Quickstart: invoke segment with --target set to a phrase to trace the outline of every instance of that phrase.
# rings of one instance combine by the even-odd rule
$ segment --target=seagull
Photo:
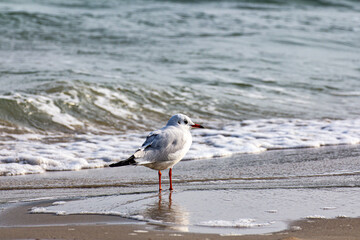
[[[169,169],[170,186],[169,190],[173,191],[172,182],[172,167],[181,160],[189,150],[192,143],[192,137],[190,131],[191,128],[204,128],[203,126],[193,123],[189,117],[183,114],[176,114],[170,118],[165,127],[150,133],[140,148],[136,150],[134,154],[127,159],[108,165],[111,167],[116,167],[130,165],[141,165],[158,171],[159,183],[159,192],[162,190],[161,185],[161,170]]]

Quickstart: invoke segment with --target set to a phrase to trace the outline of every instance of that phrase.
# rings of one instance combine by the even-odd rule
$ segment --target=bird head
[[[177,114],[173,116],[172,116],[166,125],[179,126],[190,129],[193,128],[204,128],[204,127],[198,124],[193,123],[193,121],[187,116],[183,114]]]

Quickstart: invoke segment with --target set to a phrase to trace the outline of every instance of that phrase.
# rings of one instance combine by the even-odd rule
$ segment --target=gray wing
[[[143,146],[139,149],[145,149],[150,146],[151,146],[154,141],[160,136],[158,135],[162,132],[159,130],[155,131],[154,131],[150,133],[147,137],[145,141],[142,145]]]
[[[160,137],[161,131],[162,130],[158,130],[151,132],[147,137],[145,141],[142,145],[134,154],[135,158],[140,158],[144,156],[147,148],[151,147],[155,140],[156,141]]]

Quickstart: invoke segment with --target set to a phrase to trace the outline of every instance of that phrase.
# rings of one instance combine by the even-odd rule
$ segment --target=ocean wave
[[[34,82],[24,89],[4,92],[0,95],[0,132],[37,133],[61,133],[83,134],[87,133],[100,134],[107,134],[133,132],[149,131],[156,127],[161,127],[171,115],[181,112],[190,116],[197,121],[209,122],[210,126],[216,126],[221,122],[226,125],[246,119],[262,119],[265,114],[267,118],[277,117],[290,118],[299,115],[296,109],[302,106],[303,117],[306,118],[313,115],[313,111],[318,109],[310,99],[298,98],[298,92],[288,91],[269,78],[259,76],[254,80],[235,81],[231,79],[221,78],[216,74],[200,76],[196,78],[187,78],[183,80],[184,85],[159,83],[155,86],[148,85],[137,81],[131,82],[123,81],[119,83],[110,82],[98,83],[76,80],[71,81],[51,80]],[[93,77],[98,75],[89,72],[73,70],[72,73],[81,74],[88,74]],[[357,92],[345,92],[350,100],[357,96]],[[213,96],[221,91],[227,93],[221,99]],[[278,96],[271,102],[267,96],[270,92]],[[332,113],[325,110],[331,106],[323,106],[325,115],[332,117]]]
[[[240,118],[245,109],[238,108],[239,112],[231,108],[232,103],[229,99],[217,100],[211,98],[212,92],[204,92],[197,90],[197,86],[189,87],[174,85],[167,85],[147,86],[137,82],[116,84],[112,83],[91,83],[84,81],[54,81],[41,82],[25,90],[19,91],[6,92],[0,96],[0,123],[1,131],[10,132],[15,128],[19,132],[27,133],[32,132],[88,133],[102,133],[125,132],[134,130],[141,131],[150,130],[155,126],[161,126],[161,122],[165,123],[171,115],[182,112],[198,120],[200,115],[205,119],[211,116],[220,119],[228,119],[229,114],[232,118]],[[241,88],[249,85],[238,83],[230,83]],[[233,92],[232,97],[238,97]],[[235,107],[239,106],[238,102]]]
[[[6,126],[12,126],[24,132],[35,131],[42,132],[46,131],[71,133],[124,131],[133,128],[143,129],[153,122],[151,121],[144,122],[144,111],[154,112],[154,108],[149,104],[145,104],[141,106],[140,100],[135,101],[125,94],[128,90],[119,87],[115,88],[111,86],[103,86],[96,84],[91,85],[81,81],[75,81],[71,82],[63,81],[55,81],[40,85],[36,89],[25,92],[20,92],[8,93],[0,96],[0,125],[2,125],[2,130],[6,132]]]
[[[2,68],[0,74],[4,81],[0,88],[0,107],[4,107],[0,115],[0,122],[31,130],[73,132],[126,131],[133,128],[149,131],[158,121],[166,121],[169,115],[180,112],[203,119],[237,120],[267,118],[353,118],[359,116],[358,95],[354,89],[358,89],[358,45],[359,19],[356,10],[360,5],[353,1],[262,1],[231,1],[148,1],[95,3],[86,1],[48,3],[43,1],[26,4],[22,1],[1,3],[0,20]],[[343,100],[342,93],[350,93],[347,100]],[[326,87],[335,88],[335,95]],[[46,108],[50,108],[51,114],[47,114]],[[13,114],[8,108],[16,109]]]
[[[298,148],[313,148],[330,145],[355,144],[360,144],[360,119],[348,120],[315,120],[272,119],[268,120],[249,120],[220,127],[193,131],[193,145],[184,160],[192,160],[219,157],[227,157],[237,154],[254,154],[269,150],[278,150]],[[83,169],[106,167],[112,162],[127,158],[141,145],[146,136],[146,132],[142,133],[133,133],[103,134],[99,135],[91,134],[46,134],[31,133],[25,134],[3,133],[0,139],[0,143],[3,147],[0,151],[0,175],[14,175],[40,173],[47,171],[75,171]]]

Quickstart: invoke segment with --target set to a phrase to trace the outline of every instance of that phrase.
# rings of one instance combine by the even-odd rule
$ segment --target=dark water
[[[142,142],[148,131],[162,127],[172,114],[181,112],[190,116],[193,120],[206,126],[208,130],[194,132],[194,144],[187,158],[195,159],[231,155],[237,153],[251,153],[274,149],[360,143],[359,115],[360,111],[360,2],[327,0],[304,1],[108,1],[72,0],[74,1],[0,1],[0,175],[11,175],[58,170],[75,170],[104,166],[110,161],[118,160],[131,154]]]
[[[85,1],[4,1],[0,2],[0,125],[22,130],[69,131],[96,132],[102,129],[126,131],[133,128],[152,129],[158,120],[166,121],[172,113],[182,112],[199,119],[217,121],[224,119],[229,122],[246,119],[279,118],[291,118],[314,119],[329,118],[344,119],[357,117],[360,112],[360,22],[358,1],[168,1]]]

